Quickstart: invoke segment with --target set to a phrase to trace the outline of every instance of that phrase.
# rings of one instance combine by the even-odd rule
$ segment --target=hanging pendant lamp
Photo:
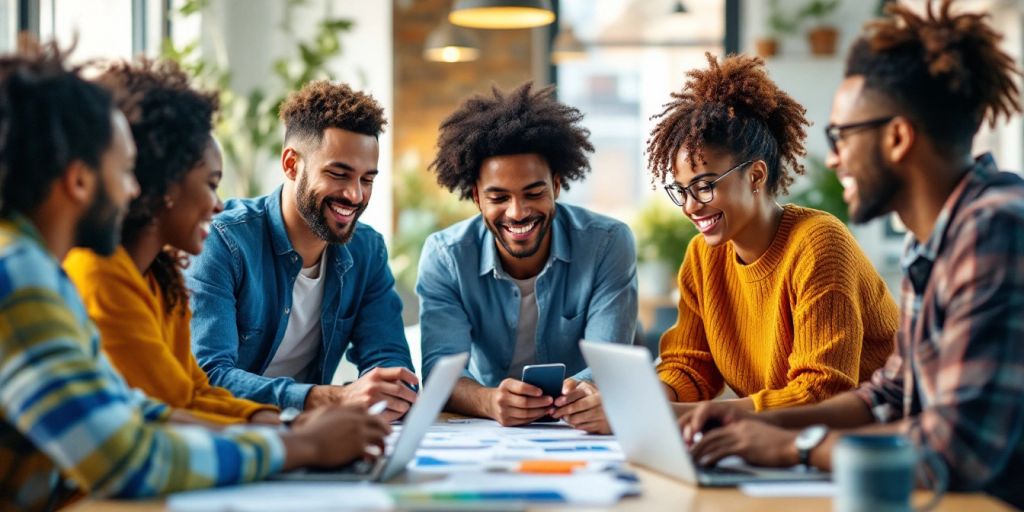
[[[445,20],[428,35],[425,41],[423,53],[426,60],[437,62],[445,62],[450,63],[474,61],[480,56],[480,45],[476,36],[470,30],[455,26]]]
[[[494,29],[507,29],[530,28],[548,25],[556,19],[550,0],[456,0],[449,14],[449,21],[456,25],[473,28]]]

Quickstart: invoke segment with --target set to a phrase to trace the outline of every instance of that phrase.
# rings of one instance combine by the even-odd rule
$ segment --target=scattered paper
[[[167,501],[167,508],[172,511],[205,512],[275,512],[285,510],[300,510],[304,512],[321,511],[367,511],[390,510],[394,509],[394,502],[383,487],[362,483],[320,483],[267,482],[255,484],[172,494]]]
[[[835,485],[831,482],[752,482],[739,484],[739,489],[745,494],[752,497],[775,498],[804,497],[832,497],[835,493]]]

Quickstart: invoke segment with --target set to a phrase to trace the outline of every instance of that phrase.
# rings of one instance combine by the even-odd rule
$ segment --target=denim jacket
[[[580,339],[630,344],[635,336],[637,309],[636,250],[632,234],[625,224],[578,207],[558,203],[551,230],[552,236],[551,252],[548,262],[537,277],[535,291],[539,311],[536,338],[536,363],[565,363],[567,376],[589,381],[590,375],[578,346]],[[519,312],[519,289],[502,268],[492,234],[479,215],[431,235],[426,241],[421,257],[416,291],[419,296],[423,375],[427,376],[440,356],[465,351],[471,351],[469,366],[464,375],[487,387],[495,387],[507,376],[514,352]]]
[[[328,244],[326,252],[325,281],[321,309],[321,349],[309,383],[298,383],[287,377],[270,378],[261,376],[273,358],[284,335],[289,317],[294,283],[303,263],[286,234],[281,208],[281,187],[268,195],[251,199],[228,200],[224,211],[215,217],[203,251],[186,269],[187,285],[191,292],[193,352],[214,385],[224,387],[236,395],[264,403],[302,409],[309,389],[315,384],[329,384],[345,351],[362,374],[376,367],[404,367],[413,370],[401,318],[402,303],[394,288],[395,281],[389,269],[386,247],[379,233],[359,223],[351,240],[344,245]]]

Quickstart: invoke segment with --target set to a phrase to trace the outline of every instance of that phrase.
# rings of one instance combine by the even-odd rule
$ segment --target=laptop
[[[724,459],[714,467],[706,468],[695,464],[683,441],[676,419],[657,376],[648,348],[601,342],[581,341],[580,346],[601,395],[604,409],[616,438],[629,462],[646,467],[680,481],[700,486],[723,487],[749,482],[784,481],[829,481],[829,473],[799,468],[765,468],[752,466],[735,457]]]
[[[413,458],[418,447],[429,428],[435,421],[449,397],[468,360],[469,354],[464,352],[458,354],[442,357],[435,365],[418,398],[406,415],[394,444],[388,443],[388,451],[373,463],[366,463],[361,460],[339,468],[323,469],[305,469],[280,473],[269,477],[274,480],[303,481],[368,481],[381,482],[389,480],[403,471]]]

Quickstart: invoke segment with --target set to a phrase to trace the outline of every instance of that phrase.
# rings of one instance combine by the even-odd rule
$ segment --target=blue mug
[[[911,499],[919,466],[923,461],[931,470],[931,486],[934,493],[933,499],[920,510],[928,510],[936,505],[945,488],[945,468],[938,459],[918,450],[904,435],[864,435],[856,434],[843,436],[839,441],[832,454],[832,478],[837,488],[832,509],[838,512],[908,512],[912,510]]]

